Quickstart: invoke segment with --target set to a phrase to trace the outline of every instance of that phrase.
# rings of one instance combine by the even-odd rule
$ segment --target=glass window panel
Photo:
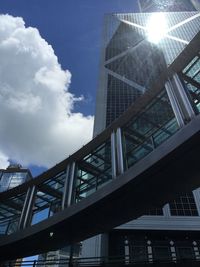
[[[0,230],[1,234],[10,234],[14,232],[18,229],[18,225],[20,220],[21,214],[23,207],[26,195],[26,193],[23,193],[9,198],[2,201],[0,205]]]
[[[67,172],[63,171],[52,177],[43,183],[39,185],[38,185],[36,194],[34,200],[33,213],[32,220],[32,224],[35,224],[53,215],[61,210],[61,207],[64,184],[66,177],[66,173]]]
[[[192,105],[193,105],[194,109],[195,112],[199,113],[200,111],[200,62],[199,53],[197,57],[196,55],[190,62],[183,70],[181,75],[183,82],[184,80],[185,87]]]
[[[184,195],[183,195],[169,203],[171,214],[173,216],[198,216],[198,213],[195,201],[193,194],[194,193],[188,193]]]
[[[23,183],[27,180],[27,172],[4,172],[2,175],[0,185],[0,192],[2,192],[8,190],[17,186]]]
[[[111,145],[110,140],[107,140],[106,142],[101,145],[93,151],[88,155],[86,156],[77,163],[77,171],[75,189],[75,202],[79,201],[87,196],[91,194],[112,180],[111,157]]]
[[[152,151],[158,146],[174,134],[178,129],[178,125],[173,112],[167,95],[164,89],[145,109],[145,110],[126,125],[122,129],[123,143],[124,159],[126,168],[128,168],[144,157]]]

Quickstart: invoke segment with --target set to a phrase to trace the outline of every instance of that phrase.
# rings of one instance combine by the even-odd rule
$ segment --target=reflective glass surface
[[[76,178],[75,185],[75,201],[77,202],[86,197],[100,188],[112,180],[111,156],[111,144],[110,139],[108,140],[82,159],[78,161],[77,166]]]
[[[146,12],[165,11],[194,11],[195,9],[194,4],[193,6],[192,1],[188,0],[148,0],[139,0],[140,7],[142,12]]]
[[[108,84],[107,105],[106,115],[107,114],[106,120],[106,124],[107,126],[111,124],[111,122],[118,118],[131,104],[137,100],[137,99],[142,93],[141,91],[128,84],[121,80],[110,75],[108,77]]]
[[[12,197],[1,202],[0,207],[0,234],[10,234],[18,230],[18,227],[20,219],[23,206],[25,199],[26,193],[22,194]]]
[[[172,64],[198,32],[200,28],[200,15],[196,12],[169,12],[161,15],[166,24],[166,28],[159,41],[155,43],[149,40],[149,27],[154,28],[158,28],[161,23],[159,19],[154,19],[155,25],[151,25],[152,18],[156,16],[156,13],[139,13],[117,14],[108,15],[105,20],[105,56],[104,61],[106,85],[100,89],[106,91],[107,98],[105,107],[106,109],[105,126],[109,126],[111,122],[117,118],[133,103],[154,85],[161,73],[165,73],[168,66]],[[96,120],[102,120],[101,114],[96,114]],[[192,92],[194,85],[189,85]],[[98,98],[97,103],[98,106]]]
[[[174,200],[169,203],[171,214],[173,216],[198,216],[197,206],[196,205],[194,197],[192,192],[190,193],[184,194],[182,195],[178,198]]]
[[[25,182],[27,178],[27,172],[4,172],[2,175],[0,182],[0,192],[2,192],[6,190],[8,190],[17,186]]]
[[[66,174],[64,170],[63,172],[59,173],[55,176],[46,181],[37,187],[37,191],[34,200],[32,223],[33,224],[37,223],[53,215],[61,210],[62,196],[62,194],[66,177]]]
[[[179,128],[173,112],[166,92],[163,90],[144,110],[143,112],[132,120],[124,127],[122,129],[123,140],[123,144],[124,160],[126,168],[130,167],[138,161],[145,156],[175,133]]]
[[[180,73],[180,77],[183,81],[185,85],[186,90],[188,94],[189,99],[190,99],[194,109],[196,113],[199,113],[200,111],[200,56],[199,54],[193,58],[187,66],[183,69],[182,73]]]

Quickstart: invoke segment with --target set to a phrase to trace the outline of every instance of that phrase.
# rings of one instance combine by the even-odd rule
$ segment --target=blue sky
[[[84,94],[87,101],[80,104],[75,107],[87,115],[94,113],[95,105],[94,101],[97,84],[98,70],[99,54],[101,43],[101,35],[103,19],[103,15],[106,13],[115,12],[132,12],[137,10],[137,0],[61,0],[57,1],[51,0],[14,0],[1,0],[0,5],[0,12],[4,14],[7,13],[14,16],[22,16],[27,26],[36,27],[40,32],[41,36],[51,44],[63,69],[69,69],[72,74],[72,85],[71,83],[70,91],[78,96],[79,95]]]
[[[26,26],[36,27],[39,31],[41,36],[52,46],[55,54],[58,58],[58,60],[64,70],[67,69],[71,72],[72,76],[71,84],[69,90],[72,93],[77,97],[83,94],[86,100],[75,102],[74,111],[80,112],[85,116],[94,115],[95,105],[95,98],[97,86],[98,72],[99,56],[101,45],[101,36],[104,13],[125,12],[137,12],[137,0],[57,0],[59,1],[49,0],[1,0],[0,3],[0,13],[9,15],[22,17],[25,22]],[[34,164],[29,164],[34,176],[45,169]]]

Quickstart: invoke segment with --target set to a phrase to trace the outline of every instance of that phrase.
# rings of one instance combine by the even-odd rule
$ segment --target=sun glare
[[[167,22],[164,13],[153,13],[150,18],[148,22],[146,28],[147,26],[147,37],[150,42],[157,43],[165,36],[167,29]]]

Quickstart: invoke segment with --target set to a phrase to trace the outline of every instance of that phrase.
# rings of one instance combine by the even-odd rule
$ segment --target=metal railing
[[[93,257],[81,258],[77,258],[69,259],[71,258],[61,259],[57,259],[35,260],[22,260],[2,262],[0,266],[3,267],[48,267],[46,266],[55,267],[65,267],[63,266],[70,267],[104,267],[119,266],[117,267],[124,266],[136,266],[134,267],[141,266],[139,267],[146,266],[183,266],[199,266],[200,261],[199,259],[185,258],[174,260],[170,259],[152,259],[151,261],[147,260],[136,260],[132,259],[128,256],[114,256],[112,257]]]
[[[21,186],[0,194],[0,228],[4,229],[4,233],[11,234],[16,230],[20,230],[46,219],[76,203],[81,201],[107,184],[130,168],[154,150],[178,131],[180,127],[177,122],[170,100],[164,87],[149,101],[145,105],[137,114],[133,116],[119,127],[112,127],[104,132],[79,151],[67,159],[38,177]],[[5,227],[5,221],[9,221],[8,228]],[[18,222],[18,226],[16,228],[16,222]]]

